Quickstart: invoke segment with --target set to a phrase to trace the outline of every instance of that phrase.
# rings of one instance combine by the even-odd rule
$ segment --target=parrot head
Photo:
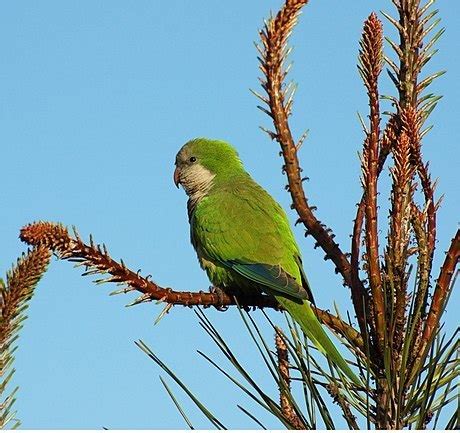
[[[234,147],[224,141],[201,138],[197,138],[186,143],[179,151],[176,155],[174,177],[174,182],[177,186],[182,185],[187,195],[192,197],[195,195],[205,195],[212,186],[215,180],[221,180],[229,177],[233,174],[244,172],[243,166],[237,152]]]

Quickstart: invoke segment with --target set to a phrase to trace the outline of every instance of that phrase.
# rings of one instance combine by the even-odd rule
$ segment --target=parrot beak
[[[180,172],[178,167],[176,167],[174,173],[174,177],[173,175],[174,182],[177,188],[179,188],[180,180]]]

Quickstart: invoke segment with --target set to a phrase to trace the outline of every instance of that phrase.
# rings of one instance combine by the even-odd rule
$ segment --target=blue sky
[[[3,59],[0,74],[0,137],[3,148],[0,241],[0,263],[4,271],[25,248],[17,239],[20,226],[35,220],[48,220],[76,226],[85,239],[91,232],[97,241],[106,243],[114,258],[121,258],[134,270],[140,269],[162,285],[184,290],[206,289],[209,284],[189,243],[184,193],[175,189],[172,179],[174,156],[182,144],[192,137],[203,136],[226,139],[236,145],[249,172],[288,210],[290,204],[276,144],[269,141],[257,126],[270,126],[269,119],[256,109],[257,101],[248,88],[258,89],[256,51],[253,45],[263,18],[280,5],[280,1],[238,1],[227,3],[212,1],[92,1],[66,2],[44,0],[40,2],[4,1],[0,8],[0,51]],[[156,326],[152,325],[162,306],[151,304],[128,308],[129,296],[107,297],[113,287],[95,286],[68,263],[54,260],[33,299],[17,353],[15,383],[21,387],[16,406],[24,428],[177,428],[186,427],[158,381],[159,369],[132,343],[141,338],[166,361],[230,428],[256,427],[236,409],[236,403],[249,401],[196,354],[196,348],[215,355],[216,350],[199,326],[191,309],[176,308]],[[292,38],[294,67],[291,77],[299,83],[291,129],[299,136],[308,127],[311,132],[300,154],[301,163],[310,180],[306,187],[311,203],[318,207],[318,217],[334,229],[340,244],[347,250],[356,204],[360,196],[358,151],[363,140],[356,112],[366,113],[366,99],[355,65],[362,22],[371,11],[368,1],[348,1],[313,1],[306,9]],[[438,244],[434,270],[438,268],[458,221],[459,78],[460,2],[441,0],[437,3],[447,32],[438,44],[439,52],[426,72],[447,68],[448,74],[437,80],[431,89],[444,97],[430,120],[436,125],[425,141],[424,154],[431,162],[432,175],[439,178],[437,195],[446,194],[438,215]],[[348,293],[309,237],[306,241],[301,228],[295,229],[318,305],[331,309],[335,300],[344,312],[350,305]],[[209,316],[263,381],[256,354],[248,351],[249,341],[236,311],[224,313],[209,310]],[[183,399],[197,427],[209,427],[201,416]],[[391,1],[372,1],[373,8],[392,11]],[[281,427],[259,409],[254,410],[270,427]],[[448,329],[454,329],[456,319],[448,311]],[[451,311],[460,308],[457,294],[450,303]],[[387,207],[386,195],[380,194],[381,206]],[[386,81],[382,88],[388,93],[394,92]]]

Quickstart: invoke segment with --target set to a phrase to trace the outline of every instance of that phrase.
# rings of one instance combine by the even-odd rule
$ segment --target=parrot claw
[[[227,311],[229,307],[228,305],[223,305],[224,303],[224,297],[225,293],[221,288],[212,286],[209,289],[211,293],[212,293],[216,294],[219,300],[220,305],[216,305],[215,308],[219,311]]]

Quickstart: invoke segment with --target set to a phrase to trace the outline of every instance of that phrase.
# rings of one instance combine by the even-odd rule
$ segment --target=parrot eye
[[[196,162],[197,158],[193,156],[189,158],[189,161],[192,163]]]

